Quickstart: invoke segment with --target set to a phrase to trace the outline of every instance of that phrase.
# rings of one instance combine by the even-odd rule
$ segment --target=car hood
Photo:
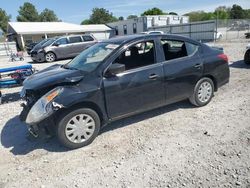
[[[39,72],[32,75],[26,79],[23,83],[24,88],[30,90],[40,90],[48,87],[61,85],[68,84],[73,84],[82,80],[84,76],[83,77],[83,72],[79,70],[72,70],[63,68],[62,65],[54,65],[52,66],[47,68]]]

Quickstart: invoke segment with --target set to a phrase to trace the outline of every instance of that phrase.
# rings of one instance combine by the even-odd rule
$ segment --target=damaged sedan
[[[208,46],[188,38],[174,35],[168,35],[157,34],[153,35],[138,35],[119,37],[98,43],[87,49],[67,64],[63,65],[54,65],[31,76],[24,81],[24,86],[21,92],[21,97],[26,101],[22,104],[23,110],[19,118],[27,124],[29,132],[36,137],[43,133],[56,135],[60,143],[65,146],[72,149],[82,147],[91,143],[97,136],[101,128],[113,121],[182,100],[188,99],[194,105],[199,107],[207,105],[211,100],[218,88],[229,82],[229,69],[227,56],[220,50]]]

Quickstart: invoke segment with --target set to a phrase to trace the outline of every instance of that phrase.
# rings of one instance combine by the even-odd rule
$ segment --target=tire
[[[213,81],[209,78],[207,77],[203,77],[205,78],[202,78],[196,83],[193,94],[192,95],[189,99],[190,102],[194,105],[200,107],[207,105],[211,100],[214,95],[214,85]]]
[[[59,120],[56,127],[56,134],[59,141],[62,145],[70,149],[75,149],[83,147],[88,145],[92,143],[99,133],[100,129],[100,119],[98,115],[94,110],[87,108],[77,108],[79,109],[74,109],[70,111],[63,113],[59,119]]]
[[[250,65],[250,50],[249,50],[245,53],[244,58],[244,60],[245,64]]]
[[[56,59],[56,55],[52,52],[48,52],[47,54],[46,52],[45,58],[46,62],[54,62]]]

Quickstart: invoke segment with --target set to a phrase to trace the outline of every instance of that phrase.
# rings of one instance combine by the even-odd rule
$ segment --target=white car
[[[164,32],[162,31],[149,31],[145,32],[141,32],[141,34],[164,34]]]
[[[246,48],[246,51],[244,57],[244,62],[249,65],[250,63],[250,43],[249,43]]]
[[[221,32],[215,32],[214,35],[215,39],[219,40],[222,39],[223,35]]]

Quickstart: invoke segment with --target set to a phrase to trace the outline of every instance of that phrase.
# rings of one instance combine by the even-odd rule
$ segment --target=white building
[[[91,33],[92,34],[99,40],[107,39],[113,36],[114,32],[111,28],[103,24],[97,25],[80,25],[62,22],[9,22],[7,31],[9,40],[14,41],[17,43],[17,47],[20,49],[24,48],[25,45],[32,42],[36,42],[41,40],[45,38],[49,38],[57,36],[76,34],[87,34]]]
[[[163,26],[177,24],[182,24],[189,23],[189,18],[188,16],[168,15],[156,15],[154,16],[144,16],[132,19],[131,19],[120,21],[109,23],[107,25],[114,29],[117,36],[118,35],[128,35],[135,34],[147,31],[150,27]]]

